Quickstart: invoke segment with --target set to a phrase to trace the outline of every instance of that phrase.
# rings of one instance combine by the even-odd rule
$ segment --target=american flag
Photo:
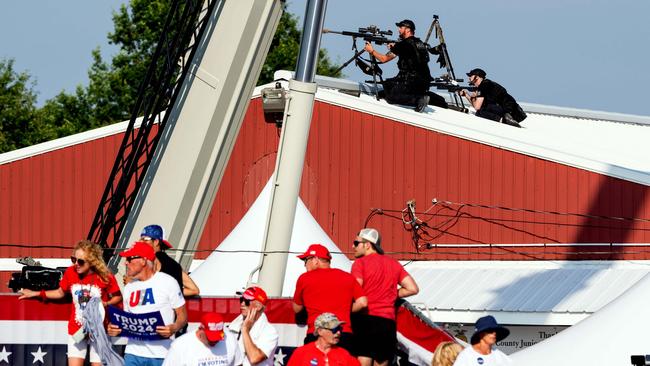
[[[69,303],[59,302],[42,303],[34,300],[18,301],[18,296],[5,294],[0,296],[0,362],[0,366],[7,365],[18,366],[67,365],[67,324],[70,308]],[[412,365],[409,360],[419,365],[430,364],[431,354],[440,341],[453,341],[453,337],[425,319],[413,308],[405,304],[398,308],[398,337],[400,349],[395,365]],[[307,327],[296,325],[290,299],[275,299],[270,301],[266,311],[267,317],[281,335],[280,344],[274,355],[274,366],[282,366],[287,363],[294,349],[302,344]],[[213,311],[222,313],[227,321],[234,319],[239,313],[239,298],[202,298],[188,300],[187,307],[191,330],[196,329],[201,314],[206,311]],[[120,338],[115,340],[115,346],[118,351],[123,351],[125,339]]]

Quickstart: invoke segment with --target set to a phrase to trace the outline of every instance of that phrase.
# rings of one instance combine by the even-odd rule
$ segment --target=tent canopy
[[[249,210],[233,230],[206,260],[191,273],[191,277],[197,284],[201,290],[201,295],[210,296],[232,296],[236,292],[247,286],[250,277],[260,264],[266,218],[269,209],[271,189],[270,179]],[[300,199],[297,204],[295,218],[290,246],[290,254],[287,260],[282,296],[289,297],[293,295],[297,278],[305,271],[303,262],[295,256],[304,252],[310,244],[317,243],[324,245],[332,254],[332,267],[341,269],[349,272],[352,263],[340,250],[323,230]],[[251,283],[256,283],[258,274],[256,271],[251,279]]]

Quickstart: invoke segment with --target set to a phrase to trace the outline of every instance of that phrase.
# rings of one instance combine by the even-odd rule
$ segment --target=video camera
[[[34,261],[31,257],[23,257],[16,260],[19,264],[23,264],[21,272],[16,272],[11,274],[11,278],[8,283],[8,287],[14,292],[16,292],[23,288],[34,290],[51,290],[59,287],[59,283],[66,269],[65,267],[55,268],[49,268],[41,266],[39,262]]]

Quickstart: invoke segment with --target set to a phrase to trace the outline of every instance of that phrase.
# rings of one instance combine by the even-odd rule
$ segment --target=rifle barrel
[[[336,31],[328,29],[323,29],[322,33],[332,33],[357,38],[361,38],[369,42],[373,42],[378,44],[391,43],[396,43],[399,41],[390,39],[382,35],[377,35],[370,33],[366,33],[347,31]]]

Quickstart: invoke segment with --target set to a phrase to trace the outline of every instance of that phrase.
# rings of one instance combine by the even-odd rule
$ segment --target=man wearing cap
[[[226,332],[224,320],[221,314],[210,312],[203,315],[198,329],[194,332],[188,333],[180,337],[173,342],[163,364],[165,366],[186,366],[219,365],[236,366],[242,364],[243,360],[242,354],[234,337]]]
[[[240,308],[241,314],[232,321],[228,327],[231,337],[238,340],[238,344],[239,350],[244,354],[243,365],[245,366],[258,365],[273,366],[274,362],[274,356],[278,343],[279,335],[277,331],[269,322],[264,312],[268,299],[267,295],[262,288],[255,286],[250,286],[240,295]]]
[[[459,90],[459,95],[464,96],[472,105],[476,111],[476,116],[496,121],[500,121],[506,124],[516,127],[520,127],[519,122],[523,121],[527,116],[523,110],[503,86],[493,81],[486,78],[486,72],[478,67],[465,74],[468,76],[468,83],[477,88],[475,92],[469,92],[464,89]]]
[[[388,103],[415,106],[415,111],[422,112],[429,103],[440,107],[447,108],[447,104],[443,97],[428,91],[431,78],[429,67],[429,54],[426,44],[415,36],[415,24],[410,20],[406,19],[397,23],[400,42],[388,44],[389,50],[385,55],[376,51],[371,43],[367,42],[364,48],[368,53],[382,63],[390,61],[398,56],[398,74],[394,77],[383,81],[384,91],[380,96],[385,98]]]
[[[179,264],[164,251],[173,247],[168,241],[164,239],[164,229],[159,225],[149,225],[143,228],[140,237],[140,241],[148,243],[152,246],[155,252],[156,258],[154,265],[154,269],[170,275],[176,280],[183,291],[183,295],[187,297],[199,295],[200,292],[198,287],[185,271],[182,268]]]
[[[176,280],[165,273],[154,271],[155,254],[152,246],[144,242],[136,242],[131,248],[118,254],[126,260],[127,275],[134,280],[125,285],[123,293],[123,309],[127,312],[137,314],[160,312],[164,325],[156,327],[156,332],[164,339],[156,340],[145,340],[129,339],[125,351],[125,366],[152,365],[161,365],[172,342],[172,337],[176,332],[187,324],[187,315],[184,298]],[[117,325],[109,324],[107,333],[111,336],[119,336],[121,329]]]
[[[361,285],[368,299],[368,309],[367,314],[357,314],[353,319],[353,329],[357,342],[356,346],[360,362],[363,366],[376,365],[388,365],[393,359],[396,349],[397,342],[396,333],[396,318],[395,303],[397,299],[417,294],[419,289],[415,281],[397,261],[384,255],[381,245],[381,240],[378,230],[371,228],[364,228],[358,234],[353,243],[355,259],[351,269],[351,273]]]
[[[367,299],[359,283],[348,273],[339,269],[331,268],[331,255],[328,249],[320,244],[313,244],[303,253],[297,257],[305,262],[306,272],[298,278],[293,299],[293,309],[297,314],[306,308],[308,329],[304,344],[314,341],[316,337],[314,321],[321,314],[327,312],[334,313],[342,322],[343,326],[338,345],[355,354],[350,323],[350,313],[359,311],[367,307]]]
[[[339,346],[341,331],[344,324],[332,313],[321,313],[315,320],[315,328],[314,333],[316,340],[296,349],[289,360],[287,366],[322,365],[341,365],[353,366],[360,365],[358,360],[349,353],[343,348]]]
[[[499,325],[493,316],[486,316],[477,320],[475,327],[475,331],[471,338],[471,346],[464,349],[458,356],[453,365],[456,366],[502,366],[511,365],[512,361],[509,357],[499,350],[495,348],[496,343],[506,338],[510,333],[508,329]]]

